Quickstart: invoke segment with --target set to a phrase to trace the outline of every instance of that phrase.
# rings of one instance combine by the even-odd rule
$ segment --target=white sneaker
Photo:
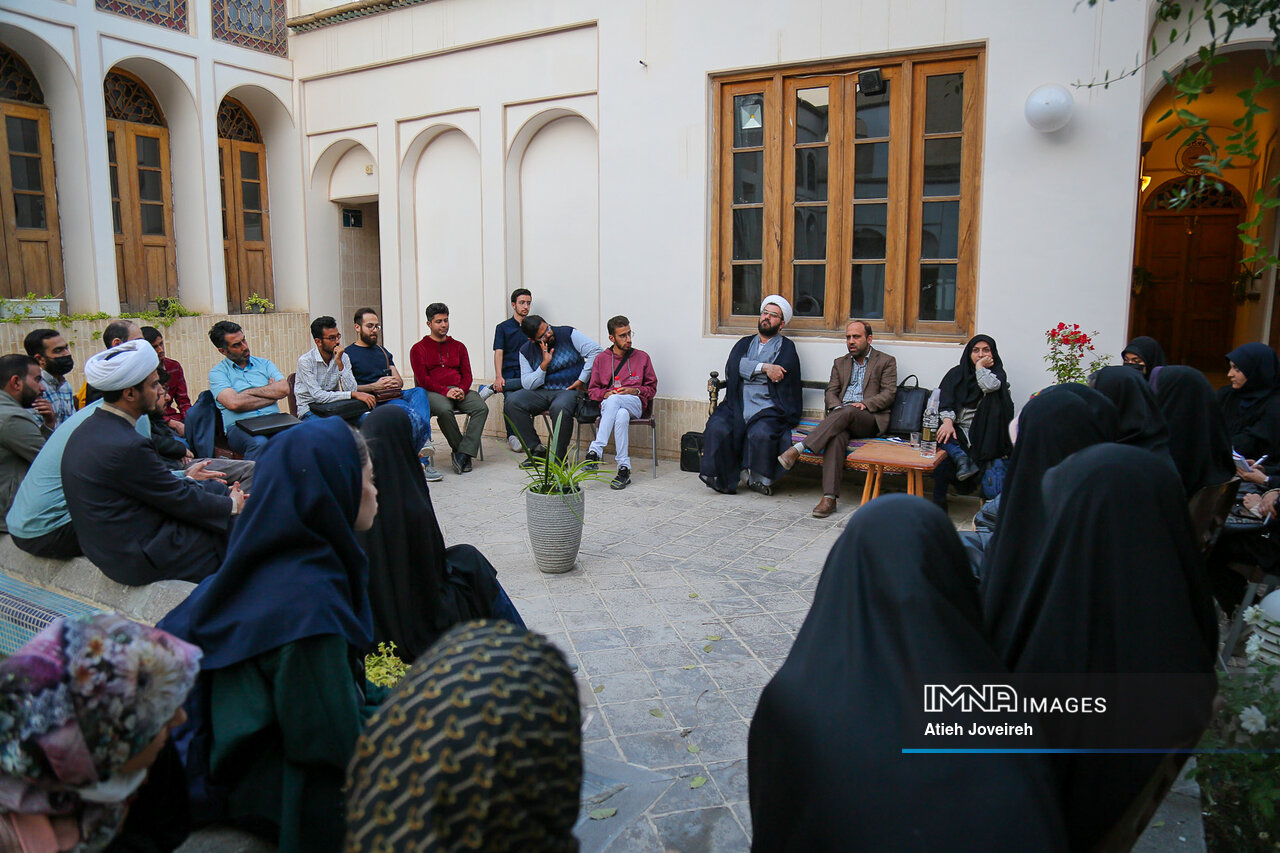
[[[514,435],[508,437],[507,441],[511,448],[515,452],[521,452],[521,446],[519,438]]]
[[[423,444],[418,453],[419,458],[428,459],[434,455],[434,446],[431,440],[427,439]]]
[[[482,400],[486,400],[495,393],[491,385],[483,385],[478,390],[479,395]]]

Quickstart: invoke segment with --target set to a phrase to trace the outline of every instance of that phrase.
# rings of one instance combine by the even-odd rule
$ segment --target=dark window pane
[[[854,158],[854,198],[887,198],[889,150],[889,142],[878,143],[860,143],[855,145]]]
[[[113,230],[116,235],[123,234],[122,222],[121,205],[119,201],[112,201]]]
[[[735,315],[758,315],[762,294],[761,284],[762,278],[762,268],[760,264],[732,266],[732,300],[731,313]]]
[[[824,315],[825,297],[825,278],[826,268],[825,264],[794,265],[794,315],[802,317],[820,317]]]
[[[243,215],[243,236],[246,241],[261,241],[263,237],[262,214],[254,212],[245,212]]]
[[[851,318],[870,319],[884,318],[884,292],[885,268],[883,264],[854,264],[852,268],[851,289]]]
[[[259,180],[259,160],[257,152],[249,151],[240,151],[241,178],[248,180]]]
[[[228,224],[227,213],[224,207],[222,211],[222,236],[224,240],[229,239],[228,234]]]
[[[887,204],[860,204],[853,207],[854,222],[852,256],[853,260],[883,260],[886,256],[886,248]]]
[[[11,153],[16,152],[39,154],[39,141],[38,124],[36,120],[10,116],[6,116],[6,129],[9,149]]]
[[[924,143],[923,196],[959,195],[960,191],[961,161],[961,139],[956,138],[926,140]]]
[[[109,172],[110,190],[112,198],[117,199],[120,197],[118,178],[118,171],[117,166],[113,165],[109,167]]]
[[[919,319],[927,321],[955,321],[956,264],[922,264],[920,271]]]
[[[763,209],[759,208],[733,210],[733,260],[754,260],[762,258]]]
[[[23,195],[15,194],[14,199],[16,219],[16,227],[21,228],[42,229],[46,228],[45,205],[43,195]]]
[[[137,153],[137,164],[142,167],[158,168],[161,166],[159,140],[153,137],[138,135],[136,139]]]
[[[763,116],[764,94],[748,94],[734,97],[734,140],[733,144],[735,148],[758,147],[763,145]]]
[[[794,258],[820,260],[826,258],[827,222],[827,210],[825,206],[795,207],[795,237]]]
[[[734,167],[734,204],[758,204],[763,202],[763,151],[734,153],[733,157]]]
[[[855,138],[860,139],[871,137],[886,137],[890,135],[890,101],[889,96],[891,81],[885,80],[883,93],[876,95],[866,95],[859,90],[856,100],[855,129]]]
[[[139,196],[141,201],[156,202],[162,202],[163,198],[160,171],[141,169],[138,171],[139,187]]]
[[[242,181],[241,189],[242,197],[242,207],[247,210],[262,210],[260,189],[261,185],[256,182]]]
[[[944,202],[923,202],[922,218],[921,259],[958,259],[958,235],[959,201],[946,201]]]
[[[140,204],[142,233],[146,235],[158,235],[163,236],[165,232],[163,210],[163,205],[159,204]]]
[[[795,149],[795,198],[796,202],[815,201],[826,201],[828,190],[828,147]]]
[[[14,190],[24,190],[43,193],[43,188],[39,157],[34,157],[10,154],[10,165]]]
[[[109,132],[107,139],[107,147],[109,164],[117,164],[115,133]]]
[[[962,131],[963,97],[963,73],[929,76],[926,80],[926,101],[925,134]]]
[[[829,129],[829,91],[827,87],[814,88],[797,90],[796,113],[796,144],[823,143],[828,141]]]

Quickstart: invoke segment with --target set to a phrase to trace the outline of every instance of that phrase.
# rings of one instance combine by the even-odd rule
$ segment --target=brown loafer
[[[825,518],[829,516],[836,510],[837,504],[836,499],[824,496],[814,508],[811,514],[817,518]]]
[[[777,458],[779,463],[785,470],[791,470],[800,457],[800,453],[793,445]]]

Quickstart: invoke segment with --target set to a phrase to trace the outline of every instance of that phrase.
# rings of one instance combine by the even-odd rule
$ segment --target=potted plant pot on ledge
[[[526,446],[523,452],[532,465],[522,469],[529,479],[525,487],[528,536],[538,569],[545,573],[564,573],[573,569],[580,546],[585,513],[585,495],[583,484],[590,480],[606,480],[587,461],[575,462],[555,459],[553,452],[538,458]],[[553,448],[556,444],[557,425],[547,443]]]

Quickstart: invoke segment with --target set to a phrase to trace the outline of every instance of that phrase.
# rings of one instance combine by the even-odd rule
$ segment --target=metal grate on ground
[[[31,638],[58,617],[96,612],[101,608],[34,586],[0,572],[0,656],[11,656]]]

